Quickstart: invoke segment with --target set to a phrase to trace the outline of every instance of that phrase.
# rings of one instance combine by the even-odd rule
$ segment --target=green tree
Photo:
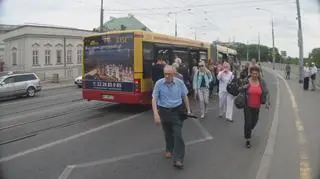
[[[247,51],[248,49],[248,53],[249,59],[254,58],[258,59],[258,52],[259,48],[258,44],[251,44],[247,45],[242,43],[233,43],[235,44],[231,44],[227,47],[233,48],[233,49],[237,50],[239,58],[243,60],[246,60],[247,58]],[[272,48],[268,48],[270,47],[264,45],[260,45],[260,60],[263,62],[268,61],[272,61]],[[277,63],[281,61],[281,57],[277,48],[275,48],[276,59]]]
[[[314,48],[309,55],[310,62],[315,62],[316,66],[319,67],[320,67],[320,48]]]

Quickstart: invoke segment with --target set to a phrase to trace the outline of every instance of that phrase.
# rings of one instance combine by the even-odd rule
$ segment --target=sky
[[[297,33],[296,7],[295,0],[188,0],[104,0],[104,21],[108,21],[111,17],[123,17],[132,14],[153,31],[170,35],[174,35],[176,17],[178,28],[178,36],[211,42],[217,40],[226,42],[231,41],[253,44],[257,44],[260,33],[260,43],[272,47],[272,19],[274,19],[275,45],[278,49],[287,51],[288,56],[295,57],[299,56]],[[100,0],[0,0],[0,23],[5,24],[40,24],[71,27],[90,30],[99,26],[100,20]],[[313,48],[320,47],[320,4],[315,0],[300,0],[304,46],[304,55],[306,58]]]

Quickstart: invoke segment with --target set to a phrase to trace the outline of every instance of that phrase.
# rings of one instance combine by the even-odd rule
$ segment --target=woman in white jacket
[[[218,73],[217,78],[219,81],[219,107],[220,113],[219,117],[221,118],[225,115],[227,121],[232,122],[233,122],[232,116],[233,114],[233,102],[234,96],[233,96],[227,92],[226,88],[228,84],[232,80],[234,76],[232,72],[230,70],[230,64],[226,62],[224,62],[223,65],[223,70]]]
[[[209,103],[209,91],[210,83],[212,80],[212,75],[210,71],[206,68],[205,63],[206,62],[201,61],[199,64],[199,69],[195,71],[195,73],[193,77],[193,88],[197,95],[199,99],[200,103],[201,114],[201,118],[202,120],[205,116],[205,113],[207,113],[207,107]]]

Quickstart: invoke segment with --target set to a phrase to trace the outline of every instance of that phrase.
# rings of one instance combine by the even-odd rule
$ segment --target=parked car
[[[75,78],[74,82],[80,89],[82,86],[82,76],[78,76],[80,77]]]
[[[30,97],[34,97],[37,93],[41,91],[42,87],[41,86],[39,77],[34,73],[11,73],[0,77],[0,98],[5,97],[19,96],[23,96],[26,95]]]

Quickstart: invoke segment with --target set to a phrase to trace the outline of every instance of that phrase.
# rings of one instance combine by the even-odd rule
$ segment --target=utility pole
[[[177,37],[177,13],[175,13],[175,37]]]
[[[103,0],[101,0],[101,6],[100,19],[100,32],[103,32],[103,17],[104,19],[103,14],[104,13],[103,6]]]
[[[273,46],[272,53],[273,66],[273,70],[275,70],[275,46],[274,31],[274,24],[273,15],[272,18],[272,42]]]
[[[258,33],[258,62],[260,63],[261,62],[260,55],[260,33]]]
[[[298,39],[299,55],[299,83],[302,83],[303,81],[303,67],[304,63],[303,54],[303,40],[301,20],[300,8],[300,4],[299,0],[296,0],[297,12],[298,28]]]
[[[246,44],[247,48],[247,55],[246,53],[247,57],[247,63],[249,60],[249,54],[248,43],[249,43],[247,39],[247,46]]]

